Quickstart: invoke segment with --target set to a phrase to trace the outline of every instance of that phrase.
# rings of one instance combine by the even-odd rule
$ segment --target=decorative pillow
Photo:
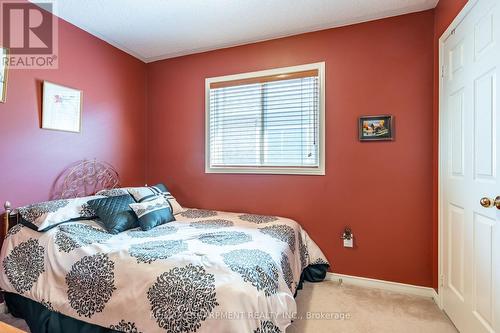
[[[124,188],[114,188],[112,189],[108,189],[102,190],[96,193],[96,195],[106,196],[107,197],[124,195],[129,194],[127,190]]]
[[[170,206],[173,214],[174,215],[178,214],[184,211],[184,210],[177,201],[168,190],[164,184],[158,184],[154,186],[145,187],[127,188],[128,192],[132,195],[137,202],[143,202],[152,200],[158,197],[158,196],[162,196],[166,199]]]
[[[89,201],[90,207],[95,210],[105,229],[112,234],[116,234],[133,228],[137,228],[139,225],[138,221],[133,211],[129,206],[130,204],[135,202],[133,198],[128,194],[125,195],[106,197]]]
[[[53,227],[62,223],[71,221],[96,218],[97,214],[89,205],[88,202],[97,198],[102,198],[102,196],[91,196],[80,198],[55,200],[29,205],[17,209],[21,217],[20,222],[33,230],[40,231],[46,231]]]
[[[152,200],[139,203],[134,203],[130,204],[130,206],[138,217],[140,226],[143,231],[149,230],[155,227],[175,220],[169,203],[165,197],[160,196]]]
[[[124,195],[130,193],[134,198],[138,202],[148,201],[154,199],[160,195],[165,197],[168,201],[172,209],[174,215],[181,213],[185,210],[177,201],[168,190],[164,184],[159,184],[154,186],[118,188],[106,190],[102,190],[96,193],[99,195],[108,196],[106,197]]]

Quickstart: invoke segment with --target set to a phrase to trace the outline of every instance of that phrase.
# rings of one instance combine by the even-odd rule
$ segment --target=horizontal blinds
[[[319,166],[319,85],[318,70],[313,70],[280,75],[212,83],[210,87],[209,139],[210,149],[210,163],[212,167],[245,167],[299,167],[310,168]]]

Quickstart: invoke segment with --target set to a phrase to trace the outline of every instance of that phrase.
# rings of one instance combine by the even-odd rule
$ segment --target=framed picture
[[[0,47],[0,103],[5,103],[6,101],[7,82],[8,72],[8,49],[6,48]]]
[[[359,141],[375,141],[394,140],[394,117],[390,115],[381,115],[379,116],[361,116],[359,119]]]
[[[82,91],[45,81],[44,80],[43,85],[42,123],[42,128],[45,129],[65,131],[79,133],[81,129],[82,92]]]

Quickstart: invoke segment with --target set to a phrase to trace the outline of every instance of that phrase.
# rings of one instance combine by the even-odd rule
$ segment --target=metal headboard
[[[81,197],[92,195],[103,189],[109,189],[116,188],[119,184],[119,173],[108,163],[95,160],[84,160],[75,163],[62,172],[57,179],[54,186],[51,197],[52,200],[59,199],[65,199]],[[11,226],[16,224],[18,219],[17,214],[13,214],[13,210],[10,202],[6,201],[4,205],[5,213],[2,231],[5,236]]]
[[[52,196],[52,199],[65,199],[81,197],[92,195],[103,189],[111,189],[117,187],[119,184],[119,176],[116,170],[108,163],[95,160],[89,161],[83,160],[68,168],[57,178],[63,180],[59,187],[56,180],[56,188]]]

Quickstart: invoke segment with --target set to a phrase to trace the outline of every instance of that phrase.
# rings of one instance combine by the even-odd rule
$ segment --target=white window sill
[[[321,176],[325,175],[325,169],[320,167],[316,168],[297,168],[269,167],[259,167],[255,168],[247,167],[206,167],[205,173],[210,174],[260,174],[283,175],[312,175]]]

